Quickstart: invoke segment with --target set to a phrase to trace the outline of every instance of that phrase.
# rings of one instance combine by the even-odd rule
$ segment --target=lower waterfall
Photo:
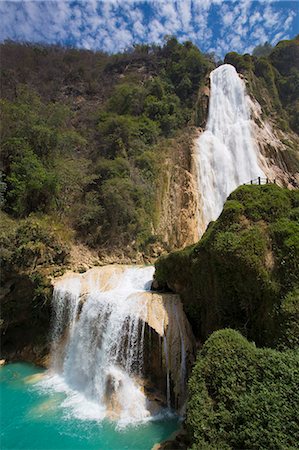
[[[97,267],[82,274],[66,274],[55,282],[53,298],[53,313],[51,366],[48,376],[41,382],[44,387],[68,392],[66,403],[79,416],[101,420],[106,417],[117,420],[119,426],[156,418],[167,412],[171,407],[182,408],[185,400],[185,387],[187,372],[194,354],[194,342],[190,326],[185,316],[178,296],[171,294],[161,294],[150,292],[154,267],[113,266]]]
[[[234,67],[228,64],[224,64],[212,71],[210,75],[211,92],[210,96],[208,120],[206,130],[199,137],[196,143],[196,158],[200,196],[201,211],[200,226],[200,235],[204,232],[210,221],[217,219],[229,194],[240,185],[258,177],[265,177],[258,157],[258,152],[252,136],[250,117],[250,111],[244,82],[239,76]]]

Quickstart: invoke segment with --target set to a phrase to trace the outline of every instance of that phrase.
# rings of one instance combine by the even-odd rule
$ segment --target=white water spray
[[[258,177],[264,177],[263,171],[259,166],[256,147],[251,135],[250,112],[244,83],[240,78],[232,65],[224,64],[210,73],[211,90],[208,120],[206,130],[197,140],[197,164],[199,188],[201,195],[202,215],[201,219],[203,232],[210,221],[217,219],[229,194],[240,185]]]
[[[48,377],[43,381],[42,387],[65,391],[68,395],[64,403],[77,417],[101,420],[105,417],[117,420],[119,426],[151,419],[162,411],[160,406],[147,398],[144,389],[144,368],[150,355],[145,353],[146,344],[145,335],[148,339],[154,331],[162,338],[161,352],[161,364],[165,363],[165,368],[161,367],[161,372],[165,371],[165,391],[168,409],[171,403],[170,377],[174,376],[175,364],[171,362],[173,349],[167,348],[175,342],[179,343],[176,355],[180,362],[180,366],[177,372],[181,375],[176,382],[173,378],[176,394],[183,400],[186,368],[186,344],[188,347],[188,333],[182,309],[178,314],[178,298],[172,298],[166,304],[164,299],[149,292],[154,271],[153,267],[106,266],[102,268],[94,268],[82,275],[78,274],[67,275],[56,283],[53,296],[52,367]]]

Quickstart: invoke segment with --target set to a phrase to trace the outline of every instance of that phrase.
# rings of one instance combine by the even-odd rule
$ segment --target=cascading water
[[[240,185],[260,176],[265,176],[259,165],[256,148],[251,135],[250,112],[244,83],[239,76],[233,66],[225,64],[211,72],[210,77],[211,90],[208,119],[206,130],[198,139],[196,147],[196,155],[199,187],[201,195],[201,216],[202,233],[210,221],[217,219],[229,194]]]
[[[145,366],[150,369],[149,364],[150,354],[147,352],[147,361],[144,361],[145,349],[151,347],[145,345],[145,334],[151,342],[155,332],[158,337],[155,342],[164,341],[160,350],[161,360],[159,373],[165,371],[165,393],[168,408],[170,404],[170,368],[175,365],[169,346],[176,342],[179,349],[176,356],[180,361],[178,380],[172,380],[176,396],[183,398],[184,382],[179,375],[185,378],[186,368],[186,348],[192,353],[188,331],[182,309],[178,310],[178,299],[176,295],[167,303],[164,298],[149,292],[154,270],[152,267],[105,266],[107,267],[92,269],[84,274],[75,274],[63,277],[55,286],[53,298],[52,361],[50,374],[41,384],[46,387],[67,391],[69,395],[64,405],[72,408],[76,415],[87,418],[101,419],[107,417],[118,420],[120,426],[142,420],[147,420],[162,411],[160,407],[146,396],[143,388]]]

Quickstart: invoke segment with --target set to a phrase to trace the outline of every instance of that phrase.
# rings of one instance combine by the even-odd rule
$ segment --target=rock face
[[[206,126],[208,115],[209,100],[210,94],[210,89],[208,86],[209,82],[208,78],[206,81],[206,85],[202,87],[199,91],[198,97],[196,105],[196,116],[195,118],[196,126],[203,128]]]
[[[110,265],[91,269],[82,274],[68,272],[54,282],[53,309],[54,313],[52,355],[52,369],[62,370],[67,383],[72,383],[75,375],[77,389],[82,383],[86,392],[90,389],[98,399],[99,403],[104,402],[110,411],[110,416],[123,414],[122,406],[125,402],[124,392],[140,388],[150,401],[159,399],[166,405],[175,407],[179,409],[183,407],[186,399],[186,382],[194,359],[195,343],[191,329],[183,310],[182,304],[178,295],[166,293],[149,292],[154,268],[148,267]],[[114,394],[109,396],[109,406],[105,400],[112,388]],[[99,378],[98,372],[106,375]],[[72,368],[68,376],[68,367]],[[80,365],[75,366],[80,359]],[[141,398],[139,393],[136,398]]]
[[[158,224],[155,228],[155,234],[159,235],[165,244],[165,250],[177,249],[195,242],[199,238],[198,229],[198,190],[196,178],[196,169],[194,159],[194,139],[200,134],[200,130],[192,128],[177,141],[173,141],[173,149],[169,154],[162,180],[161,196],[157,201],[160,205],[158,217]],[[160,256],[159,252],[152,256]]]
[[[252,72],[244,76],[239,74],[231,64],[224,64],[211,72],[210,77],[211,89],[206,86],[200,89],[197,107],[197,124],[205,127],[205,131],[195,138],[195,157],[197,173],[198,208],[199,212],[197,217],[199,234],[202,235],[210,221],[217,219],[228,196],[235,188],[259,177],[267,178],[281,186],[292,188],[299,186],[299,136],[288,128],[283,131],[278,119],[274,113],[274,108],[268,91],[257,79]],[[254,96],[254,92],[266,97],[267,105],[263,108],[268,111],[268,117]],[[206,113],[209,104],[209,114]],[[204,120],[208,114],[208,121]]]
[[[28,274],[21,274],[12,270],[10,273],[2,272],[2,286],[0,299],[1,303],[1,357],[11,361],[23,360],[33,362],[37,364],[46,365],[49,348],[48,336],[50,328],[50,324],[51,308],[48,299],[51,295],[52,289],[51,285],[39,284],[40,280],[32,280]],[[40,289],[40,293],[44,298],[39,297],[37,289]]]
[[[186,397],[186,383],[191,367],[195,350],[195,342],[190,325],[186,318],[181,301],[178,295],[167,293],[142,293],[139,298],[147,305],[147,313],[142,319],[146,324],[146,336],[145,345],[148,350],[148,358],[145,368],[146,375],[152,380],[153,384],[159,387],[166,395],[173,406],[177,408],[183,407]]]
[[[262,108],[256,99],[250,97],[250,103],[252,119],[252,132],[257,145],[259,149],[262,161],[263,169],[266,175],[271,180],[275,179],[278,184],[292,189],[299,186],[299,156],[298,152],[299,146],[299,138],[297,134],[291,131],[283,131],[269,118],[263,117]]]

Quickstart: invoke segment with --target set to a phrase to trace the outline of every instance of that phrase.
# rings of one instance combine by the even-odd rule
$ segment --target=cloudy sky
[[[11,39],[19,41],[58,43],[94,50],[99,49],[111,52],[121,51],[130,47],[135,43],[161,43],[165,35],[176,35],[180,41],[191,40],[203,51],[213,51],[221,57],[228,51],[251,52],[256,45],[268,41],[274,44],[280,40],[293,37],[299,33],[299,0],[285,1],[261,0],[257,1],[241,0],[237,1],[205,0],[150,0],[146,1],[128,0],[94,0],[80,1],[48,0],[4,1],[0,0],[0,40]]]

